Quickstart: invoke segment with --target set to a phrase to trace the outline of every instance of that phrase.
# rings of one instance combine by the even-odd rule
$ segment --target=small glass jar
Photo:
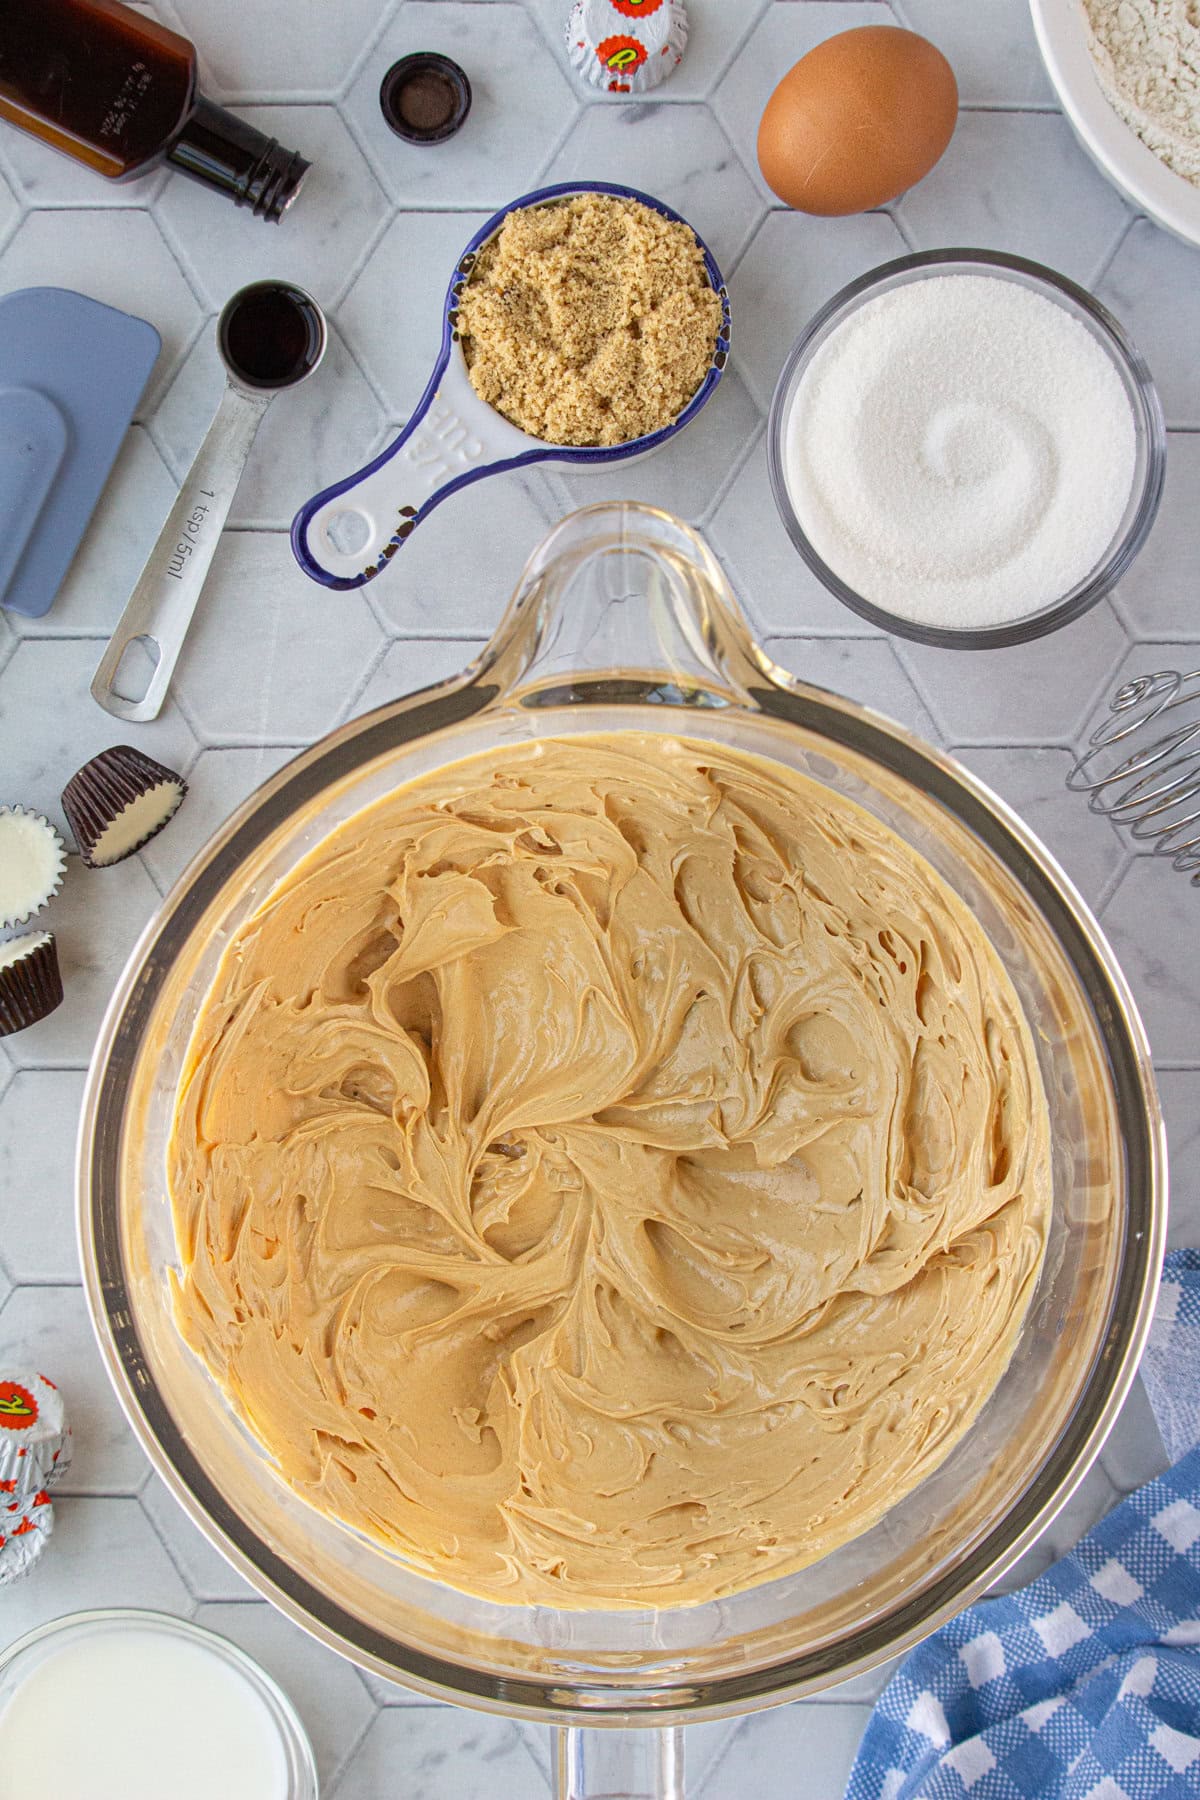
[[[247,1654],[223,1637],[166,1614],[138,1609],[106,1609],[68,1614],[33,1630],[0,1653],[0,1757],[11,1754],[12,1737],[41,1739],[35,1715],[9,1726],[10,1745],[6,1746],[6,1715],[15,1717],[23,1691],[31,1708],[36,1707],[29,1687],[41,1672],[52,1673],[55,1662],[81,1650],[107,1659],[110,1674],[124,1662],[133,1679],[123,1686],[120,1707],[105,1717],[101,1694],[89,1692],[77,1710],[80,1726],[89,1739],[89,1755],[96,1759],[95,1781],[102,1782],[103,1730],[119,1736],[127,1717],[130,1754],[152,1762],[156,1750],[148,1734],[164,1722],[151,1685],[164,1669],[164,1645],[181,1645],[214,1659],[220,1678],[240,1683],[250,1706],[225,1722],[231,1762],[246,1742],[246,1728],[261,1730],[279,1774],[278,1795],[258,1790],[255,1800],[318,1800],[318,1778],[312,1750],[300,1720],[287,1696]],[[73,1717],[69,1686],[58,1673],[56,1703],[43,1711],[45,1742],[41,1765],[35,1772],[37,1791],[77,1793],[62,1765]],[[146,1786],[122,1784],[118,1791],[138,1800],[142,1795],[176,1793],[170,1770],[159,1761],[148,1772]],[[203,1727],[218,1739],[224,1726],[219,1707],[203,1715]],[[170,1752],[180,1763],[188,1758],[190,1745],[182,1735],[170,1745]],[[139,1687],[137,1637],[144,1637],[146,1688]],[[20,1780],[21,1770],[7,1763],[8,1777]]]
[[[936,647],[974,649],[1010,646],[1033,640],[1083,615],[1121,580],[1144,544],[1158,509],[1165,474],[1166,432],[1160,403],[1147,366],[1119,323],[1089,293],[1056,272],[1025,259],[985,250],[948,249],[910,255],[885,264],[847,285],[816,313],[789,353],[776,386],[769,417],[767,443],[770,481],[781,520],[801,557],[826,588],[855,613],[887,631]],[[787,431],[798,390],[817,352],[863,304],[897,288],[935,276],[960,274],[991,275],[1043,294],[1080,323],[1105,351],[1121,379],[1133,414],[1136,442],[1133,481],[1123,517],[1101,561],[1069,591],[1038,609],[992,625],[953,627],[927,624],[901,616],[856,591],[822,558],[803,528],[789,491],[785,461]]]

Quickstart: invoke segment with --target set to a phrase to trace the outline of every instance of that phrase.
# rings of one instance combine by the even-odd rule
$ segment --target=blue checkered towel
[[[1136,1491],[1049,1571],[1020,1592],[969,1608],[909,1656],[883,1692],[863,1738],[845,1800],[1049,1800],[1174,1800],[1200,1795],[1200,1251],[1168,1256],[1155,1323],[1142,1374],[1169,1453],[1181,1457],[1166,1475]]]

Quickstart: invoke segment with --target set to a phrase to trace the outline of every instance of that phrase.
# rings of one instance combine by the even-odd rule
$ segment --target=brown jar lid
[[[444,55],[425,51],[404,56],[387,70],[380,87],[380,106],[386,123],[395,134],[417,145],[445,142],[460,129],[470,110],[472,96],[469,80],[461,67]]]

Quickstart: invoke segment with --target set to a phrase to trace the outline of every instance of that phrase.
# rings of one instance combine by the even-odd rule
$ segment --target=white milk
[[[44,1800],[48,1794],[67,1800],[269,1800],[288,1800],[287,1767],[279,1730],[266,1705],[247,1678],[203,1645],[147,1625],[141,1629],[90,1633],[51,1649],[8,1699],[0,1701],[0,1800]]]

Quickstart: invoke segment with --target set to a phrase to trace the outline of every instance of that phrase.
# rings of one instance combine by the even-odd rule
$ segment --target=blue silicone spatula
[[[68,289],[26,288],[0,297],[0,605],[35,618],[49,609],[68,570],[126,434],[160,349],[160,336],[151,324]]]

